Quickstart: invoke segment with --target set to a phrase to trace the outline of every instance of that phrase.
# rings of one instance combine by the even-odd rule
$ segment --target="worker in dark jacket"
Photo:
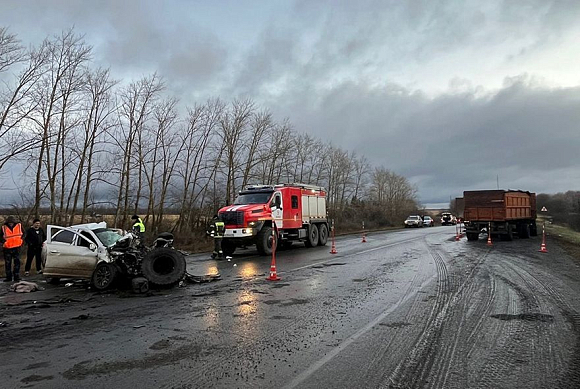
[[[19,271],[20,273],[20,250],[23,243],[22,235],[23,237],[22,224],[17,222],[13,216],[9,216],[2,226],[0,233],[0,241],[2,245],[5,262],[5,277],[4,282],[11,282],[13,278],[16,281],[20,281]],[[14,262],[14,268],[12,268],[12,262]]]
[[[46,241],[46,236],[45,232],[41,226],[40,220],[37,217],[33,222],[32,226],[25,231],[24,240],[28,247],[27,254],[27,258],[25,268],[25,276],[29,276],[29,272],[32,264],[32,261],[35,257],[36,266],[36,270],[37,274],[42,274],[41,259],[41,255],[43,243]]]
[[[218,258],[219,259],[223,259],[224,257],[222,249],[222,240],[224,236],[225,230],[225,224],[218,215],[214,215],[214,216],[208,226],[206,233],[209,236],[213,237],[214,241],[214,249],[212,255],[212,259]]]

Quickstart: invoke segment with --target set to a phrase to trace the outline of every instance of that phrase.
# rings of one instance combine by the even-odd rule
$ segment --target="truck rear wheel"
[[[314,224],[310,224],[308,230],[308,234],[307,239],[305,242],[306,247],[313,247],[317,245],[319,240],[319,231],[316,225]]]
[[[468,242],[469,241],[477,241],[479,237],[479,233],[475,232],[467,232],[466,234]]]
[[[512,241],[513,239],[513,231],[512,226],[507,225],[507,234],[501,236],[505,239],[502,240],[508,241]]]
[[[530,228],[530,236],[532,236],[534,237],[538,235],[537,226],[534,220]]]
[[[327,244],[328,236],[328,228],[326,224],[324,223],[323,223],[319,225],[319,236],[318,245],[320,246],[324,246]]]
[[[518,236],[519,234],[520,239],[526,239],[530,238],[530,228],[529,224],[525,223],[524,223],[519,226]]]
[[[273,240],[272,232],[272,228],[268,226],[264,226],[257,236],[256,246],[258,251],[261,255],[268,255],[272,254]]]

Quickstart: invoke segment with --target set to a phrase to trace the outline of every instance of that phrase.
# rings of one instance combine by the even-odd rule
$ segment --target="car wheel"
[[[173,249],[167,248],[158,248],[149,252],[142,261],[141,269],[144,277],[150,282],[156,285],[165,286],[175,284],[185,276],[186,266],[185,257],[179,252]]]
[[[105,290],[111,287],[114,283],[116,278],[117,272],[117,268],[112,264],[105,262],[100,262],[96,267],[91,278],[91,282],[94,288],[98,290]]]

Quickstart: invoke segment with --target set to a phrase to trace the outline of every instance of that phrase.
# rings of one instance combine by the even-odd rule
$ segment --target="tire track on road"
[[[445,360],[453,351],[451,346],[444,345],[441,341],[444,328],[452,315],[451,310],[464,296],[481,265],[484,261],[490,250],[485,251],[478,259],[476,263],[462,282],[457,282],[454,286],[454,290],[449,290],[449,275],[446,264],[439,252],[426,242],[428,248],[434,260],[437,269],[439,282],[436,302],[434,303],[431,314],[419,339],[412,348],[408,357],[404,359],[381,387],[407,387],[411,388],[418,387],[441,387],[446,380],[450,364]],[[441,365],[442,369],[438,374],[435,381],[427,382],[435,364]]]
[[[559,378],[558,383],[560,388],[576,388],[580,387],[580,314],[565,298],[562,293],[558,292],[554,287],[552,283],[560,281],[554,278],[550,279],[545,273],[543,276],[533,274],[527,269],[522,266],[514,264],[512,265],[515,269],[527,282],[534,283],[542,287],[560,310],[563,317],[571,327],[572,332],[576,335],[575,343],[566,368],[563,367],[565,359],[562,353],[562,348],[557,345],[552,345],[549,339],[547,341],[549,345],[549,351],[554,356],[550,360],[552,370],[560,369],[565,370],[565,374]]]

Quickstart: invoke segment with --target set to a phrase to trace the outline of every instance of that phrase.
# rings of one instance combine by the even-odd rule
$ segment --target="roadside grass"
[[[548,238],[552,238],[558,242],[563,247],[567,253],[575,258],[575,259],[580,260],[580,232],[575,231],[564,225],[553,224],[547,221],[545,225]],[[542,218],[538,218],[538,232],[541,236],[541,226],[544,221]]]

